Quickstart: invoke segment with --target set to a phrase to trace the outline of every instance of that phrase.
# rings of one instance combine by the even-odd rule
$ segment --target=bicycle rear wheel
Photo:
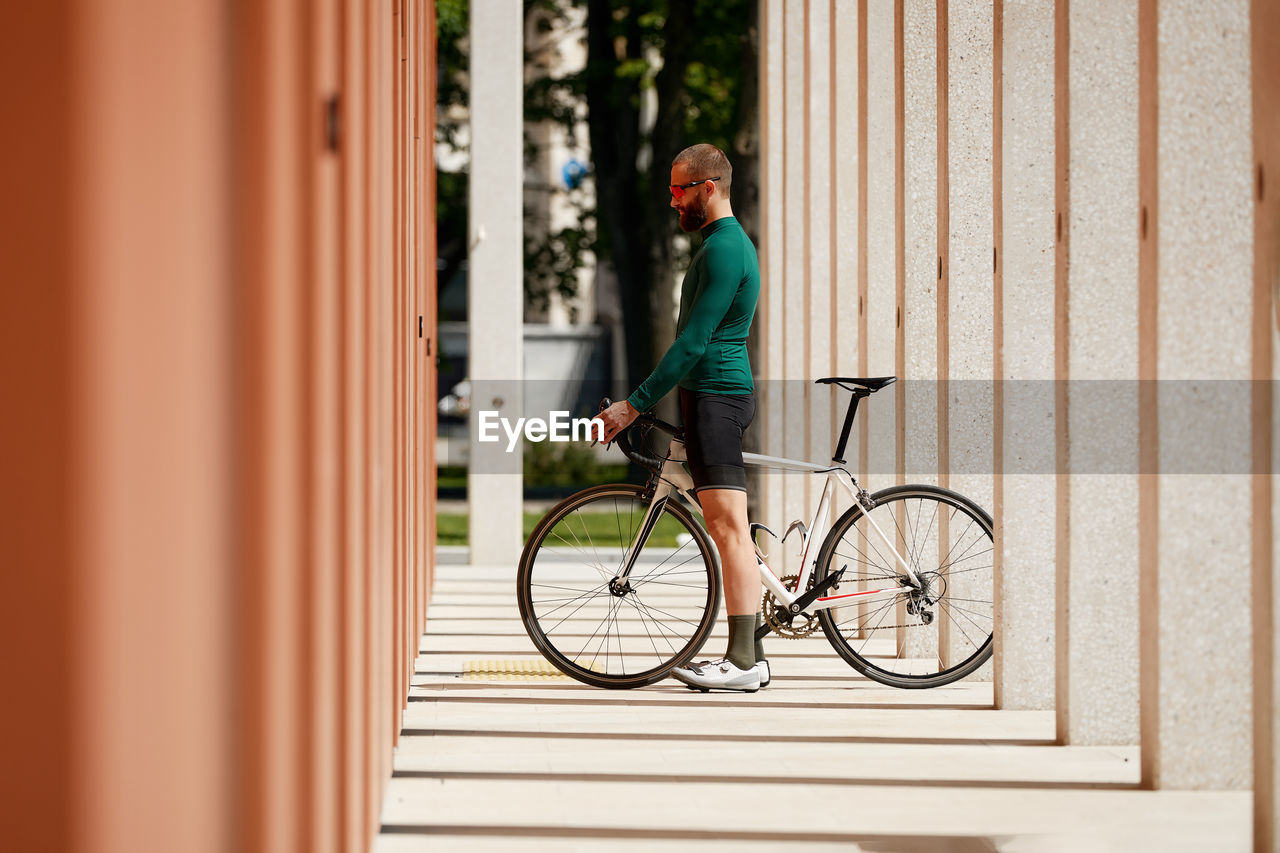
[[[705,531],[686,509],[673,499],[667,500],[623,587],[612,584],[622,568],[625,556],[637,536],[651,500],[638,485],[620,484],[594,487],[575,494],[552,509],[538,524],[525,546],[517,577],[517,595],[523,624],[535,646],[562,673],[596,687],[627,688],[649,685],[665,677],[672,668],[688,661],[700,650],[714,626],[720,586],[717,556]]]
[[[994,625],[993,526],[990,516],[974,502],[952,491],[928,485],[905,485],[886,489],[871,495],[876,506],[868,513],[860,506],[853,507],[836,522],[821,549],[816,570],[816,582],[843,568],[845,573],[831,596],[894,587],[902,590],[895,595],[877,595],[862,601],[852,595],[847,605],[818,612],[824,633],[838,654],[865,676],[887,685],[904,688],[927,688],[947,684],[972,674],[991,657]],[[911,587],[904,570],[866,520],[869,514],[924,583],[923,588]]]

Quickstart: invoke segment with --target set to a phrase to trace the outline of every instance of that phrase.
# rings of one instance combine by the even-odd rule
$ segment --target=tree
[[[598,262],[610,265],[618,278],[627,324],[628,383],[634,388],[652,369],[656,357],[675,337],[671,285],[684,260],[678,257],[678,226],[668,207],[668,163],[687,144],[707,141],[724,149],[735,163],[734,194],[735,212],[753,236],[758,190],[756,155],[757,126],[758,0],[575,0],[588,5],[588,63],[585,75],[600,237],[596,244]],[[656,97],[656,115],[650,128],[643,123],[642,93],[651,86]]]
[[[552,289],[571,297],[583,254],[590,252],[617,277],[627,331],[627,380],[632,388],[642,380],[674,337],[674,288],[677,272],[686,265],[676,219],[669,209],[668,168],[671,159],[688,144],[707,141],[724,149],[734,163],[733,200],[736,215],[755,240],[758,202],[758,0],[524,0],[523,13],[552,22],[570,6],[586,10],[588,62],[582,73],[555,78],[533,72],[527,76],[524,105],[526,122],[559,121],[568,125],[578,120],[576,105],[586,102],[591,150],[590,172],[596,188],[595,209],[582,209],[578,225],[526,243],[526,300],[542,300]],[[459,149],[466,98],[466,54],[467,0],[436,0],[439,43],[438,141]],[[439,248],[445,272],[455,268],[465,254],[466,176],[440,174]],[[646,98],[657,107],[650,117],[645,107]]]

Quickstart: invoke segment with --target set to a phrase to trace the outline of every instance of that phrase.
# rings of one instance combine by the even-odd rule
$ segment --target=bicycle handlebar
[[[649,413],[645,412],[638,415],[634,422],[615,436],[614,440],[626,457],[637,464],[652,470],[660,470],[666,462],[665,458],[651,456],[632,446],[629,436],[630,431],[637,426],[655,428],[667,433],[674,438],[682,437],[682,430],[664,421]],[[612,405],[610,398],[606,397],[601,400],[600,410],[602,411]]]

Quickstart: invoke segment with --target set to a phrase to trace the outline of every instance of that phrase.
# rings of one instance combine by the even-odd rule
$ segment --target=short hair
[[[689,147],[680,152],[672,161],[672,165],[685,164],[693,179],[698,180],[720,176],[717,190],[729,198],[732,179],[732,167],[726,155],[716,146],[704,142]]]

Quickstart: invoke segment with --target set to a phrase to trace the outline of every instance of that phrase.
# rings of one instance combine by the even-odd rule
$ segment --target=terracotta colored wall
[[[434,182],[434,23],[432,2],[197,0],[183,4],[84,0],[24,6],[0,35],[6,123],[0,324],[5,417],[1,419],[4,642],[6,682],[0,835],[7,850],[338,851],[370,848],[429,596],[434,525]]]

